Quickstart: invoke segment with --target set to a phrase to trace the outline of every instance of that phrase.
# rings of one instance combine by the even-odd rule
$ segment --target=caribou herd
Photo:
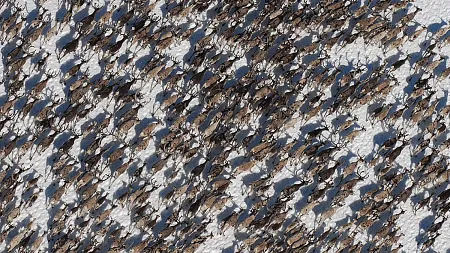
[[[448,84],[450,77],[448,47],[450,43],[450,20],[428,26],[416,20],[423,10],[412,0],[240,0],[236,1],[186,0],[6,0],[0,2],[1,82],[0,101],[0,249],[5,252],[378,252],[406,252],[436,250],[436,243],[444,234],[450,207],[449,169],[450,153]],[[416,231],[404,226],[404,220],[417,223]],[[358,57],[348,55],[359,46]]]

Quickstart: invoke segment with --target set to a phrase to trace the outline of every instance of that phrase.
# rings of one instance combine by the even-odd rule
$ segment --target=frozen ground
[[[262,1],[216,2],[112,1],[65,1],[41,0],[0,3],[2,38],[0,71],[3,82],[0,90],[1,162],[1,251],[118,252],[354,252],[447,252],[449,239],[447,215],[450,207],[447,168],[450,143],[448,139],[449,42],[448,6],[438,1],[318,1],[295,3],[288,1],[278,4]]]

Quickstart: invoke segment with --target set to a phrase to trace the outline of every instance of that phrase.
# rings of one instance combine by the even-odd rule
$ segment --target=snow
[[[94,11],[97,6],[102,7],[93,24],[97,25],[100,15],[121,5],[112,15],[115,21],[132,7],[116,0],[111,2],[96,1],[90,6],[85,4],[75,9],[70,23],[46,42],[44,35],[31,44],[29,52],[50,52],[43,72],[34,70],[38,55],[25,63],[21,71],[28,76],[24,87],[33,87],[50,72],[59,73],[55,78],[50,78],[44,90],[37,96],[41,101],[25,116],[18,112],[23,108],[17,104],[8,113],[13,117],[1,130],[0,148],[4,148],[14,136],[20,136],[15,149],[1,160],[1,171],[5,171],[8,165],[28,169],[20,174],[13,200],[0,206],[6,211],[20,206],[20,214],[9,221],[2,217],[0,231],[7,234],[0,244],[0,251],[6,251],[13,237],[25,229],[47,233],[38,250],[45,252],[56,250],[55,241],[63,236],[51,230],[59,223],[52,218],[65,205],[62,232],[72,239],[82,238],[81,247],[69,247],[76,252],[86,252],[89,244],[99,243],[101,252],[106,252],[111,243],[99,233],[95,218],[103,211],[113,208],[102,227],[111,222],[113,229],[123,227],[120,236],[127,236],[120,251],[127,252],[147,238],[152,246],[166,227],[177,225],[176,231],[163,240],[172,252],[176,247],[185,252],[191,241],[205,239],[194,252],[217,252],[254,251],[253,247],[244,247],[247,238],[271,238],[276,242],[289,240],[287,229],[293,223],[303,223],[306,230],[316,238],[329,229],[340,236],[335,246],[328,246],[331,236],[310,246],[308,252],[337,251],[347,237],[363,244],[362,250],[367,251],[383,239],[373,237],[379,229],[389,225],[388,217],[403,211],[394,226],[402,237],[391,247],[378,250],[388,252],[400,246],[402,252],[417,252],[431,234],[426,230],[434,223],[445,220],[430,250],[441,252],[448,251],[447,215],[425,207],[415,211],[417,202],[433,194],[431,204],[436,205],[438,195],[449,187],[447,182],[416,187],[405,202],[394,203],[387,211],[377,214],[375,209],[360,220],[360,211],[367,202],[362,202],[362,196],[371,189],[388,190],[390,194],[379,202],[388,203],[416,181],[421,181],[420,174],[411,172],[417,169],[420,159],[432,153],[442,140],[448,139],[446,130],[416,157],[411,153],[419,144],[419,136],[432,137],[423,126],[403,117],[393,123],[378,120],[370,115],[377,106],[395,104],[388,115],[405,105],[414,85],[410,77],[420,78],[414,64],[424,56],[424,40],[429,46],[432,35],[447,22],[448,6],[438,1],[415,0],[408,7],[408,13],[421,9],[409,24],[430,28],[416,39],[405,41],[401,46],[387,49],[374,41],[367,42],[361,37],[345,47],[336,46],[306,58],[296,57],[290,70],[314,58],[328,56],[323,66],[306,70],[316,74],[321,67],[331,75],[336,68],[343,71],[339,78],[359,63],[368,68],[360,73],[360,80],[371,77],[370,72],[384,62],[391,64],[409,55],[413,58],[390,74],[399,81],[387,95],[379,95],[364,105],[354,105],[347,111],[341,107],[334,112],[323,110],[306,122],[303,117],[312,110],[304,103],[293,117],[301,117],[290,127],[276,127],[273,136],[277,144],[276,158],[266,157],[247,170],[234,176],[238,166],[255,159],[249,151],[269,135],[258,130],[272,119],[253,111],[246,123],[233,125],[227,132],[237,132],[237,142],[252,134],[248,147],[223,146],[205,142],[209,134],[221,130],[226,113],[216,116],[225,105],[207,108],[203,103],[213,98],[195,94],[203,87],[187,83],[193,74],[205,70],[217,73],[217,67],[203,65],[190,74],[188,60],[195,51],[195,42],[213,31],[210,17],[214,7],[199,13],[193,13],[173,23],[192,28],[196,22],[199,26],[189,40],[177,40],[160,55],[166,59],[164,69],[178,63],[179,68],[170,75],[186,72],[186,78],[179,83],[189,95],[179,99],[177,103],[195,96],[186,107],[187,122],[182,130],[181,145],[188,144],[187,149],[199,148],[190,161],[179,153],[165,153],[160,145],[175,143],[176,139],[163,140],[174,128],[171,124],[179,117],[161,104],[173,94],[182,94],[181,90],[168,89],[158,78],[140,79],[144,65],[159,49],[131,44],[129,37],[115,56],[108,58],[106,52],[97,52],[87,47],[84,37],[76,50],[58,59],[61,48],[77,37],[76,23]],[[141,121],[121,135],[117,130],[121,116],[138,103],[122,108],[110,95],[104,99],[97,99],[93,90],[88,89],[80,100],[95,107],[84,117],[76,119],[57,131],[55,140],[42,153],[37,144],[48,135],[39,134],[35,119],[37,113],[53,101],[61,101],[54,111],[62,113],[70,106],[69,87],[77,78],[64,78],[65,72],[83,60],[87,60],[76,74],[87,73],[91,83],[104,77],[121,84],[137,78],[130,90],[141,94],[137,118]],[[314,166],[312,157],[290,158],[286,166],[270,178],[267,190],[258,196],[249,184],[269,175],[278,161],[289,157],[280,150],[291,141],[300,142],[293,147],[299,148],[310,131],[322,126],[331,128],[348,114],[356,120],[351,129],[364,129],[348,145],[340,146],[324,163],[325,170],[342,162],[327,180],[309,176],[310,165]],[[244,210],[237,223],[243,222],[255,210],[257,220],[266,216],[282,196],[282,190],[300,182],[308,182],[295,192],[282,210],[287,212],[286,220],[278,230],[240,226],[221,231],[223,220],[232,213]],[[242,80],[251,60],[244,52],[249,50],[241,43],[233,45],[215,34],[212,40],[217,52],[222,52],[230,58],[239,57],[225,73],[237,79],[223,85],[228,88]],[[86,149],[96,135],[95,130],[86,130],[90,124],[99,124],[108,116],[112,117],[94,154],[104,152],[97,168],[93,169],[95,179],[80,189],[76,176],[91,170],[86,166]],[[441,99],[430,121],[437,121],[440,109],[448,103],[448,79],[439,80],[438,75],[446,68],[449,45],[432,49],[437,55],[433,59],[446,58],[431,75],[430,88],[436,91],[427,107],[437,99]],[[212,192],[212,181],[226,178],[231,180],[222,197],[230,197],[222,207],[192,213],[188,211],[194,202]],[[402,129],[411,143],[406,146],[392,164],[379,162],[371,165],[372,159],[381,157],[380,145],[387,139],[395,136]],[[339,192],[344,166],[357,161],[359,156],[365,159],[358,162],[358,170],[364,177],[352,188],[353,192],[337,207],[332,198]],[[72,135],[78,136],[69,152],[74,168],[68,178],[59,179],[54,167],[59,147]],[[340,89],[337,82],[325,87],[321,84],[305,86],[295,99],[300,100],[321,93],[320,101],[330,107]],[[45,31],[59,24],[67,9],[61,1],[47,0],[41,4],[49,12],[50,26]],[[135,152],[133,145],[142,129],[151,122],[159,122],[146,149]],[[35,1],[18,1],[26,21],[20,37],[26,36],[30,23],[39,12]],[[299,47],[319,39],[318,33],[326,32],[328,28],[321,27],[310,32],[306,29],[295,29]],[[147,206],[145,212],[157,224],[151,229],[140,230],[134,217],[137,208]],[[380,178],[379,172],[390,165],[395,175],[408,170],[407,176],[396,185],[391,186]],[[6,56],[20,42],[15,38],[0,47],[4,59],[0,64],[1,79],[9,79]],[[128,189],[131,194],[143,187],[151,192],[141,205],[128,199],[121,203],[117,198]],[[39,180],[32,193],[42,190],[33,204],[28,205],[23,191],[30,179],[38,176]],[[236,102],[240,111],[254,101],[250,92],[242,99],[224,93],[219,101]],[[70,211],[92,198],[106,195],[106,200],[98,209],[88,206],[89,212]],[[161,18],[155,29],[169,23],[164,1],[158,1],[152,13]],[[343,132],[324,131],[319,139],[342,143],[349,131]],[[111,41],[118,42],[132,32],[111,22],[107,26],[113,28],[106,35],[121,33]],[[305,210],[310,194],[330,187],[310,210]],[[18,148],[35,134],[39,135],[32,148],[22,156]],[[267,76],[275,75],[274,64],[265,60],[254,69],[264,70]],[[125,148],[122,162],[109,163],[108,156],[121,147]],[[0,105],[10,99],[5,81],[0,87]],[[114,170],[127,161],[132,161],[128,170],[115,178]],[[205,171],[198,178],[193,177],[191,170],[206,161]],[[225,167],[216,179],[208,178],[209,168]],[[189,184],[185,194],[167,199],[166,195]],[[67,186],[60,200],[50,204],[53,195],[63,185]],[[79,193],[98,183],[95,193],[84,197]],[[222,164],[211,160],[227,151],[231,152]],[[168,157],[167,163],[157,173],[153,168],[157,162]],[[373,226],[367,229],[359,227],[359,221],[374,220]],[[191,224],[207,227],[203,230],[191,229],[185,234],[181,231]],[[210,109],[198,127],[193,122],[194,118]],[[6,5],[0,8],[0,16],[7,18],[10,12]],[[323,213],[335,207],[337,212],[322,220]],[[251,8],[249,13],[261,10],[263,1]],[[126,68],[120,65],[135,53],[132,61]],[[178,211],[180,216],[171,222],[165,220]],[[448,149],[437,154],[448,161]],[[80,221],[90,220],[86,228],[79,227]],[[139,167],[143,169],[139,177],[132,176]],[[112,62],[112,70],[105,72],[105,65]],[[31,97],[25,88],[18,93]],[[449,118],[443,115],[442,123],[449,124]],[[268,55],[273,55],[277,48],[270,48]],[[399,140],[393,148],[399,147],[403,143]],[[21,99],[22,106],[31,102]],[[258,88],[269,83],[260,82]],[[280,86],[280,93],[288,88]],[[30,220],[35,222],[27,229]],[[25,251],[16,247],[17,252]]]

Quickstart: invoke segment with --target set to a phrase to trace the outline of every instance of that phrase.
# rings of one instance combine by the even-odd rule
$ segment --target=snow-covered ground
[[[450,144],[447,140],[450,107],[448,91],[450,26],[447,19],[448,6],[438,1],[306,1],[302,2],[242,1],[235,2],[165,1],[29,0],[0,3],[2,38],[0,71],[2,79],[0,92],[1,204],[0,251],[119,252],[335,252],[448,251],[447,215],[449,191],[447,165]]]

